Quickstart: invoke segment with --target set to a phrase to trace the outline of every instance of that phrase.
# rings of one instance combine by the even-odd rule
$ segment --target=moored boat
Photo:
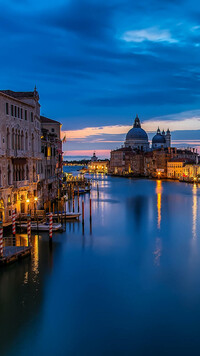
[[[43,231],[49,231],[49,223],[45,222],[47,223],[38,223],[37,225],[37,222],[31,222],[31,230],[36,231],[36,230]],[[62,227],[61,223],[53,223],[52,229],[54,230],[52,231],[57,231],[61,229]],[[17,223],[17,225],[21,227],[23,229],[27,229],[27,223],[23,223],[25,222],[21,223]]]

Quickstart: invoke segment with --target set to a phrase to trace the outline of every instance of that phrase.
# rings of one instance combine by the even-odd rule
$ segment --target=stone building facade
[[[185,163],[189,162],[194,164],[198,159],[198,156],[196,152],[192,150],[178,150],[175,148],[162,148],[145,152],[139,150],[137,151],[127,147],[128,148],[122,148],[117,150],[111,151],[110,166],[110,173],[112,174],[125,175],[129,174],[133,176],[140,176],[156,178],[167,178],[176,179],[176,177],[180,176],[181,172],[182,171],[178,172],[179,167],[178,167],[180,163],[176,163],[181,161]]]
[[[40,182],[41,188],[43,191],[43,202],[46,203],[52,199],[56,199],[58,195],[60,195],[61,184],[62,166],[62,152],[61,129],[61,123],[57,121],[41,116],[41,128],[42,132],[41,141],[41,149],[43,156],[43,162],[44,176],[42,181]]]
[[[9,90],[4,90],[0,91],[0,218],[5,222],[11,221],[11,210],[15,209],[17,213],[28,213],[32,210],[38,208],[43,205],[45,189],[41,189],[41,182],[45,181],[46,163],[44,159],[44,154],[41,150],[42,122],[40,115],[39,95],[36,89],[31,92],[16,92]],[[60,136],[57,144],[60,149]]]
[[[175,159],[170,159],[167,163],[167,178],[172,179],[180,179],[182,177],[183,173],[183,168],[185,164],[185,159],[177,158],[173,158]]]
[[[111,151],[110,162],[110,167],[109,171],[111,174],[140,176],[156,178],[156,177],[163,178],[167,178],[168,174],[168,168],[167,163],[171,160],[182,160],[185,162],[198,162],[198,153],[193,149],[178,149],[174,147],[171,147],[171,134],[169,129],[167,129],[166,133],[158,128],[156,135],[152,138],[152,145],[150,148],[147,133],[142,129],[140,120],[138,116],[136,116],[133,126],[128,132],[125,139],[124,146],[117,150]]]

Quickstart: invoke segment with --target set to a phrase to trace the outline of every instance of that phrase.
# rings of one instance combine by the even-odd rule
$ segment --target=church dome
[[[129,130],[126,136],[126,140],[136,140],[147,141],[148,143],[148,137],[146,132],[141,128],[140,120],[137,115],[134,122],[133,128]]]
[[[148,141],[148,137],[146,132],[141,128],[136,128],[134,127],[130,130],[129,131],[126,136],[126,140],[135,139],[137,140]]]
[[[141,125],[140,120],[138,116],[137,115],[134,121],[133,128],[129,130],[126,136],[125,145],[125,147],[130,147],[134,150],[136,150],[147,151],[149,148],[148,136],[146,132],[141,128]]]
[[[165,138],[164,133],[162,134],[161,135],[160,130],[158,127],[157,134],[153,137],[152,142],[152,144],[165,144],[166,142]]]

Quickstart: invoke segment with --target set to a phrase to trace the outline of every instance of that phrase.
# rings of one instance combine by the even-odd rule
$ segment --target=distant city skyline
[[[145,126],[159,118],[161,128],[167,128],[165,124],[166,116],[171,116],[170,120],[180,124],[177,130],[170,125],[173,137],[177,141],[182,130],[181,144],[189,144],[188,141],[194,140],[195,146],[200,145],[195,130],[200,130],[200,107],[199,64],[200,29],[198,11],[198,2],[194,0],[161,1],[157,0],[134,2],[130,0],[100,0],[43,0],[39,2],[9,0],[0,4],[1,36],[1,89],[22,90],[31,91],[36,84],[40,96],[41,114],[63,123],[63,130],[73,135],[63,149],[70,154],[80,150],[83,154],[88,150],[110,150],[124,141],[125,127],[130,127],[137,112]],[[97,127],[103,127],[102,135],[85,135],[90,127],[94,132]],[[78,137],[81,129],[84,137]],[[14,61],[11,53],[16,54]],[[152,127],[146,130],[151,133]],[[182,120],[185,116],[189,120]],[[192,115],[196,112],[197,116]]]

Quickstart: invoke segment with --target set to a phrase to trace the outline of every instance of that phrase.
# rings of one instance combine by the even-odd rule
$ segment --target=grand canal
[[[0,355],[60,355],[199,355],[200,339],[199,334],[200,320],[200,189],[195,185],[164,181],[123,179],[98,175],[93,178],[93,188],[91,193],[93,214],[91,228],[89,221],[89,194],[84,196],[85,206],[85,228],[83,234],[81,222],[67,223],[66,232],[54,234],[52,250],[49,248],[48,235],[32,236],[33,252],[32,258],[27,258],[0,271]],[[99,197],[97,193],[97,180],[99,185]]]

